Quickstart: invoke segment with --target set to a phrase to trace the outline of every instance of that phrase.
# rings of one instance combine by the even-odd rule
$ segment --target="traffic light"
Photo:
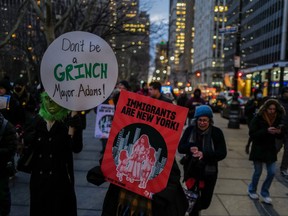
[[[243,74],[240,70],[238,73],[238,77],[242,77]]]
[[[200,71],[197,71],[196,73],[196,77],[200,77],[201,75]]]

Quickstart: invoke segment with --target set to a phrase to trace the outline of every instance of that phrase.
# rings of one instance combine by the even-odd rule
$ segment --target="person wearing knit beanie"
[[[211,108],[207,105],[200,105],[196,107],[194,118],[194,122],[185,129],[178,146],[178,152],[186,155],[179,161],[183,166],[184,173],[183,178],[186,188],[185,188],[189,203],[189,207],[187,213],[191,216],[199,216],[201,210],[206,209],[210,206],[218,176],[218,162],[224,159],[227,154],[226,142],[222,130],[214,125],[213,120],[213,113]],[[190,198],[191,197],[197,197],[196,201]]]
[[[209,117],[210,119],[213,118],[213,112],[211,108],[207,105],[199,105],[201,106],[197,106],[196,109],[194,116],[195,120],[196,119],[200,117],[205,116]]]

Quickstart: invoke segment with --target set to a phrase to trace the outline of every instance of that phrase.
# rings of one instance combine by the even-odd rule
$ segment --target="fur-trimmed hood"
[[[273,99],[270,99],[266,100],[264,104],[259,108],[258,115],[262,115],[267,108],[272,104],[274,104],[276,107],[276,111],[277,115],[278,115],[282,116],[286,114],[286,112],[284,108],[278,101],[279,100]]]

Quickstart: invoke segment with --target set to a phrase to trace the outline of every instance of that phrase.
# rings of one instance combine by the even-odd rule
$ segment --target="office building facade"
[[[233,79],[235,76],[233,69],[237,35],[240,36],[240,70],[238,76],[238,87],[244,95],[251,96],[254,88],[259,88],[263,89],[266,95],[277,95],[282,87],[288,85],[287,39],[288,5],[288,1],[250,0],[245,0],[237,1],[227,0],[227,5],[229,9],[227,13],[227,26],[238,26],[238,32],[234,34],[229,34],[225,35],[225,70]]]
[[[227,7],[225,4],[225,0],[209,0],[203,1],[199,0],[195,0],[195,14],[194,18],[195,36],[193,45],[194,53],[194,58],[192,68],[193,73],[200,74],[193,79],[192,85],[196,85],[199,83],[204,84],[211,87],[215,87],[221,89],[223,85],[224,67],[224,39],[222,35],[219,30],[224,27],[227,20],[225,13],[227,11]]]

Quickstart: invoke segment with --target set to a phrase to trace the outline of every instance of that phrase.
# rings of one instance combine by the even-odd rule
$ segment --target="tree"
[[[109,43],[115,52],[123,50],[123,46],[115,46],[118,44],[115,38],[127,37],[128,34],[134,37],[136,42],[140,40],[146,40],[149,46],[148,34],[144,32],[132,31],[125,29],[124,23],[133,23],[136,18],[127,16],[130,12],[134,10],[135,5],[131,4],[128,5],[119,0],[118,1],[104,0],[89,0],[85,1],[69,0],[49,0],[43,1],[27,0],[23,0],[20,5],[13,5],[13,7],[18,6],[17,19],[10,21],[13,23],[4,31],[8,32],[5,36],[4,40],[0,41],[0,50],[12,47],[19,52],[19,55],[26,56],[21,58],[25,63],[25,65],[33,71],[39,71],[41,59],[45,51],[55,38],[66,32],[73,31],[85,31],[97,34]],[[137,43],[125,44],[125,50],[137,45]],[[146,28],[150,28],[149,24]],[[29,27],[27,30],[27,23]],[[121,78],[125,79],[126,77]]]

